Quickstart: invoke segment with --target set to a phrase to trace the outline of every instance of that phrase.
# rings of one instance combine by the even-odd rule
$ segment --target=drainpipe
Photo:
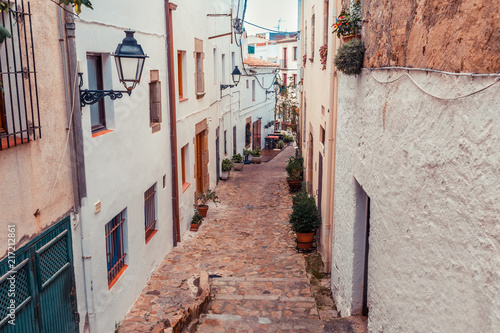
[[[82,197],[86,197],[86,187],[83,146],[83,135],[81,123],[81,114],[78,77],[77,70],[77,56],[75,38],[75,27],[73,13],[65,12],[65,23],[67,47],[67,65],[69,69],[69,80],[65,74],[66,85],[69,89],[70,97],[67,103],[72,102],[72,106],[67,108],[74,111],[71,115],[74,142],[71,146],[73,155],[72,164],[75,163],[74,182],[78,184],[74,188],[75,194],[75,210],[77,214],[80,210]],[[90,235],[89,227],[83,223],[81,214],[77,215],[81,239],[82,260],[83,272],[83,284],[85,300],[86,312],[88,316],[88,325],[85,317],[84,332],[97,332],[96,317],[94,307],[94,301],[92,289],[92,272],[89,241]],[[61,29],[62,23],[61,17],[62,9],[59,10]],[[65,52],[63,52],[63,61],[66,61]],[[64,63],[64,68],[66,68],[66,63]]]
[[[169,95],[170,123],[171,162],[172,192],[172,206],[173,228],[173,245],[177,247],[177,243],[181,241],[180,236],[179,214],[178,167],[177,147],[176,116],[175,89],[174,56],[173,39],[172,11],[176,9],[177,5],[169,2],[169,0],[165,0],[166,33],[166,38],[167,58]]]

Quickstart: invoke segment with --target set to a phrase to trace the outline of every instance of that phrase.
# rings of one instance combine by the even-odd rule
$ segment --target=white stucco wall
[[[444,101],[423,93],[407,76],[392,84],[377,83],[365,69],[360,77],[347,77],[341,74],[339,80],[338,124],[335,193],[332,287],[337,306],[343,316],[354,314],[354,295],[362,287],[352,283],[355,276],[353,246],[359,235],[354,229],[356,210],[356,179],[371,199],[371,217],[368,288],[369,332],[495,332],[500,317],[499,290],[500,239],[498,226],[500,186],[498,182],[500,159],[500,121],[497,107],[500,103],[499,84],[473,96],[451,101]],[[443,97],[454,97],[478,90],[492,82],[492,78],[475,78],[410,71],[411,76],[417,83],[432,94]],[[373,75],[383,81],[393,80],[407,72],[374,71]]]
[[[133,1],[94,1],[94,10],[84,10],[79,19],[75,19],[77,55],[84,80],[84,88],[88,86],[87,53],[103,53],[104,89],[123,90],[123,85],[119,82],[114,59],[110,55],[125,36],[124,30],[130,28],[136,31],[135,38],[149,57],[145,63],[141,81],[131,95],[115,101],[105,98],[107,128],[113,131],[97,137],[92,137],[89,106],[82,109],[82,120],[87,188],[87,197],[83,200],[79,219],[84,231],[82,236],[90,269],[86,271],[87,291],[92,283],[92,290],[88,299],[90,313],[93,305],[94,313],[89,314],[90,320],[95,320],[95,332],[111,332],[126,314],[144,287],[151,274],[173,245],[171,202],[171,163],[169,137],[169,121],[167,67],[165,41],[165,14],[163,1],[155,1],[137,13],[128,10],[135,5]],[[127,256],[125,262],[129,266],[110,290],[108,289],[105,235],[105,225],[118,214],[126,209],[126,219],[124,236]],[[162,117],[161,130],[155,134],[150,127],[149,94],[150,70],[158,70],[162,87]],[[144,207],[144,192],[156,182],[157,232],[149,242],[145,244]],[[83,328],[85,315],[83,285],[79,283],[78,296]],[[94,204],[101,201],[101,211],[96,214]],[[166,176],[167,187],[163,188],[163,176]]]

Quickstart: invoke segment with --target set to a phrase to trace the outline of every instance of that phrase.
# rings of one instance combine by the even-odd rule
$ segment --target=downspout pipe
[[[70,114],[72,121],[74,149],[74,159],[71,160],[76,164],[74,176],[77,178],[73,180],[78,184],[75,188],[76,194],[76,199],[75,208],[76,212],[80,212],[81,202],[82,198],[86,197],[86,186],[84,162],[83,141],[83,136],[81,120],[81,112],[78,76],[76,43],[75,42],[75,26],[73,14],[69,12],[65,12],[65,24],[67,48],[67,64],[69,71],[69,79],[66,84],[69,88],[70,97],[72,114]],[[82,214],[77,215],[81,241],[83,276],[83,284],[85,300],[86,312],[84,327],[84,331],[93,333],[97,331],[96,316],[94,306],[94,301],[92,287],[92,269],[90,253],[90,229],[82,220]]]
[[[167,60],[168,78],[169,107],[170,132],[171,156],[171,166],[172,188],[172,207],[173,229],[173,245],[177,247],[177,243],[181,241],[180,237],[179,212],[178,166],[177,147],[176,113],[175,92],[174,52],[173,44],[173,35],[172,12],[177,6],[169,2],[169,0],[165,0],[166,35]]]

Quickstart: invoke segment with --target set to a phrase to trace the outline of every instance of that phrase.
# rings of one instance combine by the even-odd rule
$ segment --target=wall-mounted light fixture
[[[236,65],[231,74],[232,75],[232,79],[234,83],[234,85],[229,85],[221,84],[220,87],[221,91],[227,88],[232,88],[238,85],[239,82],[242,74]]]
[[[80,101],[82,107],[96,103],[107,95],[113,100],[123,97],[123,93],[127,93],[130,97],[132,91],[140,81],[145,60],[148,56],[144,54],[141,46],[134,37],[135,31],[125,30],[126,36],[120,45],[119,43],[114,54],[117,69],[120,82],[125,86],[126,90],[122,91],[106,90],[97,90],[81,89],[83,85],[83,73],[78,73],[80,78]]]

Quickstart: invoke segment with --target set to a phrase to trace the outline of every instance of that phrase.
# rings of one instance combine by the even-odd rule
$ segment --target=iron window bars
[[[106,243],[107,271],[108,285],[111,285],[113,281],[121,271],[125,265],[125,258],[127,253],[125,253],[124,235],[125,211],[122,211],[109,222],[105,225]]]
[[[26,12],[24,2],[15,0],[11,4],[11,8],[8,12],[4,11],[0,13],[1,23],[11,34],[13,38],[6,38],[0,42],[0,83],[2,87],[0,94],[0,150],[23,144],[41,138],[41,131],[37,84],[35,56],[32,28],[30,5],[28,2]]]

